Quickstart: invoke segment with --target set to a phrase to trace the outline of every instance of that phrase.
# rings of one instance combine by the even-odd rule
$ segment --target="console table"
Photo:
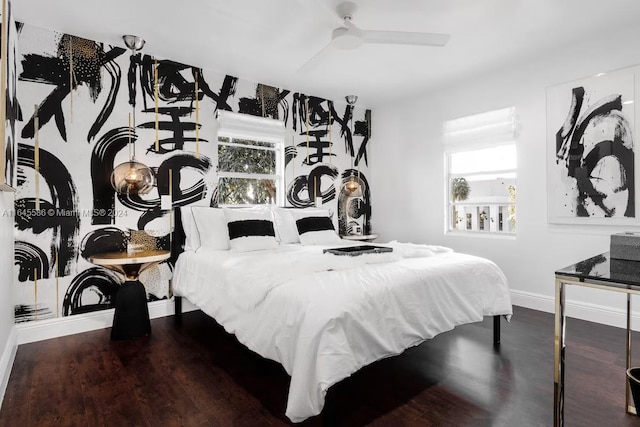
[[[143,250],[132,253],[121,251],[102,253],[89,257],[89,261],[97,265],[111,269],[124,275],[125,281],[120,287],[116,295],[114,316],[111,334],[111,340],[131,339],[149,335],[151,331],[146,291],[142,283],[138,280],[141,273],[148,268],[170,257],[170,251],[162,250]]]
[[[630,369],[631,357],[631,294],[640,294],[640,262],[615,259],[611,259],[608,251],[556,271],[555,276],[555,334],[554,357],[554,426],[564,426],[564,387],[565,343],[565,293],[567,285],[573,285],[626,293],[627,297],[626,308],[627,312],[626,359],[626,369]],[[626,381],[625,408],[628,413],[636,414],[636,410],[631,402],[630,387]]]

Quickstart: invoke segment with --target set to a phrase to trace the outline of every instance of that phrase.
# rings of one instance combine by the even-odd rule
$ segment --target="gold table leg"
[[[565,284],[560,280],[556,278],[555,291],[555,328],[554,337],[555,341],[554,350],[554,427],[559,427],[564,426],[564,372],[565,350],[565,325],[566,321],[565,314]]]
[[[629,292],[627,295],[627,326],[626,347],[626,354],[625,389],[625,407],[627,413],[636,414],[636,409],[634,405],[631,401],[631,395],[630,386],[629,382],[626,377],[626,373],[629,369],[631,364],[631,312],[631,295]]]

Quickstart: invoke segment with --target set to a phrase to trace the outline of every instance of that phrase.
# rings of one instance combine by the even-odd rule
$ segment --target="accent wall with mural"
[[[156,246],[173,249],[170,260],[144,272],[141,278],[151,300],[169,298],[172,268],[184,244],[179,207],[195,204],[217,206],[216,111],[223,110],[281,120],[288,132],[285,143],[285,176],[286,206],[301,208],[315,205],[314,196],[322,197],[322,207],[333,211],[342,234],[349,230],[351,218],[358,220],[364,234],[370,231],[371,205],[367,174],[369,168],[368,149],[371,133],[371,112],[337,102],[216,73],[152,56],[152,45],[135,55],[123,48],[21,24],[18,31],[17,92],[19,111],[15,125],[17,149],[15,220],[15,319],[22,322],[66,316],[110,308],[121,279],[116,274],[88,262],[90,254],[124,248],[128,239],[141,229],[154,238]],[[113,167],[129,159],[129,138],[133,138],[136,159],[148,165],[155,175],[156,185],[148,195],[116,194],[109,181]],[[359,177],[362,193],[357,203],[351,203],[342,191],[354,174]],[[173,210],[161,209],[161,195],[171,195]],[[129,114],[133,111],[135,130],[129,133]]]

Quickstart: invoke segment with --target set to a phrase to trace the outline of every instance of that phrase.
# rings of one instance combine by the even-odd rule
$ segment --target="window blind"
[[[447,147],[447,151],[455,151],[456,147],[460,147],[460,149],[467,149],[471,146],[478,148],[485,146],[514,142],[517,136],[517,125],[516,121],[515,106],[445,121],[443,135],[443,142]]]
[[[278,120],[246,114],[230,112],[231,111],[218,110],[217,114],[218,130],[218,136],[223,136],[233,138],[243,138],[268,142],[282,143],[286,135],[286,130],[283,122]]]

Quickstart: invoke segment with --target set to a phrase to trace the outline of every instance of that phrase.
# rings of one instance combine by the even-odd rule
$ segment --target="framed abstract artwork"
[[[635,137],[636,109],[634,104],[635,96],[635,79],[639,67],[632,67],[550,87],[547,90],[547,157],[548,219],[549,223],[616,225],[640,225],[640,213],[636,207],[636,202],[640,188],[637,175],[635,171],[640,151]]]

